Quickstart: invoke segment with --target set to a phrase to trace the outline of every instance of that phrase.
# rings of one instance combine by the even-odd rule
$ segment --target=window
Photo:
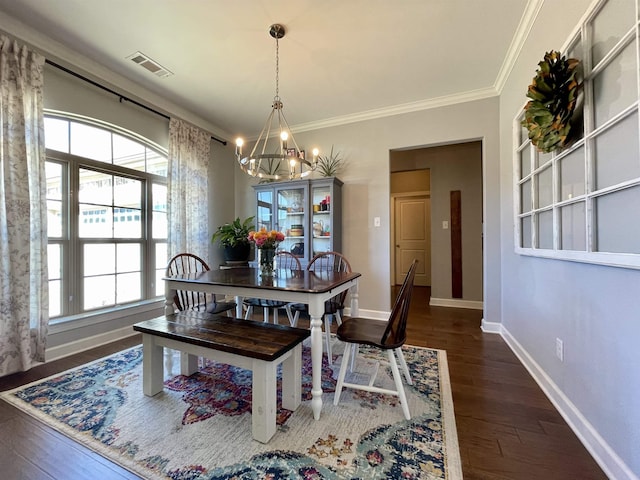
[[[48,226],[49,314],[52,319],[96,311],[156,298],[164,293],[161,279],[167,260],[167,195],[166,178],[168,164],[166,154],[161,148],[142,138],[107,124],[47,114],[45,120]]]
[[[636,0],[603,0],[595,6],[563,52],[567,56],[581,60],[583,87],[581,98],[582,106],[574,115],[574,127],[579,133],[574,143],[564,150],[549,154],[540,153],[529,142],[526,129],[520,126],[522,114],[515,119],[515,173],[516,251],[522,254],[634,268],[640,268],[640,164],[638,68],[638,23],[636,15]]]

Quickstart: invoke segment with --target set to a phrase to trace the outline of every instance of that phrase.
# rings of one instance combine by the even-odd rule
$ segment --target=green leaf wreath
[[[525,106],[525,115],[522,125],[528,129],[528,136],[532,144],[536,146],[540,151],[547,153],[563,148],[568,143],[571,126],[571,119],[576,103],[580,86],[576,78],[576,68],[580,61],[572,58],[567,59],[557,51],[546,52],[543,61],[538,63],[538,69],[532,83],[528,88],[527,97],[531,99]]]

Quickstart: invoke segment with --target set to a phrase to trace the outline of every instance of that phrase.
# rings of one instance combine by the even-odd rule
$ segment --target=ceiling
[[[279,91],[287,121],[297,131],[378,117],[495,95],[526,32],[526,20],[537,0],[345,0],[320,1],[316,0],[0,0],[0,11],[10,16],[0,16],[0,29],[32,43],[45,52],[95,72],[96,65],[108,73],[115,86],[122,77],[151,91],[151,97],[178,105],[208,123],[218,135],[230,140],[239,134],[256,136],[265,123],[275,92],[275,40],[267,33],[272,23],[284,24],[287,34],[279,43],[280,57]],[[125,58],[139,50],[174,73],[162,79]]]

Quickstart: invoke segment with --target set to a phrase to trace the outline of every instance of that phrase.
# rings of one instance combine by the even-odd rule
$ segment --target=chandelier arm
[[[268,141],[271,135],[271,128],[275,111],[276,110],[272,108],[272,109],[265,125],[266,131],[264,138],[261,154],[265,155]]]
[[[267,121],[263,127],[261,132],[257,139],[251,152],[250,157],[253,157],[257,148],[265,133],[265,131],[267,131],[267,135],[265,137],[265,146],[266,144],[266,138],[267,140],[269,134],[267,129],[270,128],[271,123],[273,115],[273,109],[267,119]],[[264,153],[264,150],[261,152]]]
[[[300,152],[301,150],[295,140],[295,138],[286,118],[283,110],[282,109],[279,113],[279,117],[280,119],[280,115],[289,133],[289,139],[292,141],[295,148],[296,152]]]

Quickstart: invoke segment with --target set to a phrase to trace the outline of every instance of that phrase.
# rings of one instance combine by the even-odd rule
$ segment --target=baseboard
[[[390,311],[377,311],[373,310],[359,309],[359,313],[358,316],[362,318],[366,318],[379,320],[388,321],[390,315]],[[346,316],[351,316],[351,309],[346,307],[344,311]]]
[[[497,322],[487,322],[483,317],[481,324],[481,330],[485,333],[501,334],[502,332],[502,324]]]
[[[640,480],[600,435],[578,409],[503,325],[483,321],[483,331],[497,329],[507,344],[525,367],[594,459],[610,479],[623,480]]]
[[[81,339],[54,347],[48,348],[45,354],[45,362],[49,362],[88,350],[138,334],[130,326]]]
[[[483,309],[483,301],[473,301],[456,299],[442,298],[437,298],[431,297],[429,302],[430,306],[439,306],[446,307],[461,308],[481,310]]]

